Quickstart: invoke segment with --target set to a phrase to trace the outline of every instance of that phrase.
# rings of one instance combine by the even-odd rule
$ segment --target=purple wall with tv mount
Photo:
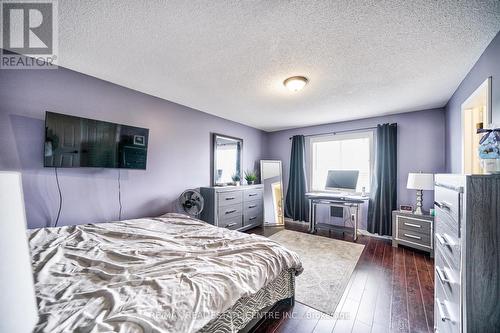
[[[445,108],[446,114],[446,160],[447,172],[454,173],[462,173],[462,144],[461,125],[462,121],[461,110],[461,105],[488,77],[492,77],[492,122],[500,127],[500,33],[498,33],[485,50],[476,63],[461,83],[448,102]]]
[[[283,178],[286,195],[289,173],[289,163],[291,144],[290,136],[299,134],[308,135],[376,126],[382,123],[398,123],[398,192],[398,204],[410,204],[415,206],[416,198],[416,191],[406,189],[407,176],[409,172],[421,172],[440,173],[445,172],[445,145],[444,138],[445,120],[443,108],[426,110],[372,118],[292,129],[268,133],[268,150],[267,154],[270,159],[278,159],[283,161]],[[433,191],[424,191],[424,209],[427,210],[433,206]],[[366,206],[361,213],[361,228],[366,230]],[[323,219],[328,216],[327,212],[323,211],[317,213]]]
[[[414,192],[406,190],[406,174],[411,171],[446,172],[461,172],[461,103],[488,77],[492,77],[493,122],[500,124],[500,90],[497,85],[500,74],[500,33],[492,41],[455,92],[444,109],[428,110],[268,133],[214,116],[177,104],[63,68],[56,70],[1,70],[0,79],[0,170],[17,170],[22,172],[29,228],[51,226],[57,213],[58,197],[53,168],[42,168],[42,146],[44,134],[44,114],[46,110],[149,128],[152,141],[149,148],[147,172],[136,170],[121,170],[123,211],[123,218],[158,215],[166,211],[174,211],[178,194],[186,188],[209,185],[210,180],[210,132],[216,132],[244,138],[243,170],[258,167],[259,158],[281,159],[283,163],[283,179],[286,188],[288,180],[290,144],[289,137],[295,134],[308,134],[370,126],[386,122],[397,122],[399,126],[398,171],[398,204],[414,203]],[[118,216],[117,169],[60,169],[60,178],[64,201],[60,224],[75,224],[116,220]],[[424,193],[424,207],[428,209],[432,202],[432,193]]]
[[[243,170],[254,168],[258,170],[258,161],[264,157],[266,133],[262,131],[126,88],[89,76],[63,68],[55,70],[0,70],[0,170],[16,170],[22,172],[28,224],[30,228],[50,226],[55,220],[59,200],[53,168],[43,168],[44,111],[52,111],[146,128],[150,128],[147,167],[147,171],[137,170],[121,170],[123,218],[133,218],[145,216],[155,216],[168,211],[176,211],[176,198],[184,189],[210,185],[210,145],[211,131],[242,138],[244,142]],[[118,169],[58,169],[63,198],[63,205],[59,225],[68,225],[118,220]]]

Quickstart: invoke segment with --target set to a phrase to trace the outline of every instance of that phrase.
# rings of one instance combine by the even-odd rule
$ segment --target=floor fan
[[[188,189],[181,194],[179,198],[179,203],[185,213],[192,216],[197,217],[200,215],[204,207],[204,200],[201,194],[198,190],[192,189]]]

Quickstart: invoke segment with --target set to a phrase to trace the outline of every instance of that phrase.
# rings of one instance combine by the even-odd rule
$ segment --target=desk
[[[355,242],[357,239],[358,227],[359,209],[360,205],[369,200],[369,198],[357,195],[349,195],[325,192],[307,192],[305,195],[309,202],[309,215],[310,219],[309,228],[309,233],[316,233],[318,225],[316,219],[316,207],[319,205],[326,205],[330,207],[340,207],[349,209],[349,221],[353,222],[351,228],[335,226],[329,226],[329,228],[334,229],[342,228],[343,232],[352,231],[354,240]],[[355,208],[355,213],[352,215],[351,208]],[[351,216],[354,216],[354,221],[351,220]]]

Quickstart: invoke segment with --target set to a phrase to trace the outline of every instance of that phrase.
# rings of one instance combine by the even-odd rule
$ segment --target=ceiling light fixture
[[[294,76],[286,79],[283,83],[285,87],[291,91],[297,92],[298,91],[304,88],[304,86],[308,83],[308,79],[306,77],[302,76]]]

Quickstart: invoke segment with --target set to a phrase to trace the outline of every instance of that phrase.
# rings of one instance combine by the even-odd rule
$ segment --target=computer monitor
[[[355,192],[356,190],[359,173],[359,170],[329,170],[326,182],[325,189],[327,190],[331,190],[345,192]]]

